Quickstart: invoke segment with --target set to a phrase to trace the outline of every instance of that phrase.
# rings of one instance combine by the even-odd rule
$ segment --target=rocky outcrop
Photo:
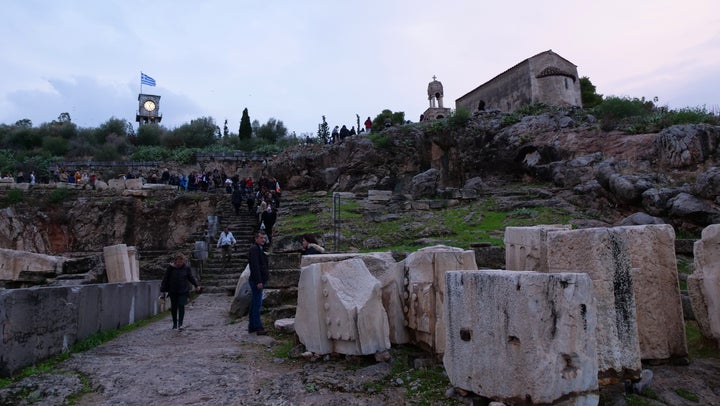
[[[709,125],[679,125],[668,128],[657,134],[630,135],[619,132],[604,132],[598,129],[591,116],[573,116],[571,112],[559,112],[527,117],[512,125],[503,125],[505,114],[498,112],[485,112],[474,116],[463,126],[414,124],[386,129],[376,137],[385,137],[385,142],[375,144],[370,138],[356,137],[340,145],[305,145],[289,148],[273,160],[269,168],[272,174],[291,189],[352,191],[359,194],[375,188],[426,198],[433,188],[441,197],[448,189],[462,189],[470,179],[482,179],[482,192],[492,193],[492,186],[520,180],[552,182],[567,201],[597,210],[598,216],[621,219],[640,211],[662,219],[681,230],[698,231],[718,219],[720,180],[717,148],[720,127]]]
[[[197,230],[202,230],[209,215],[215,212],[214,194],[200,200],[193,194],[155,191],[149,198],[121,197],[115,192],[109,191],[103,194],[84,195],[77,199],[69,198],[60,203],[44,203],[43,196],[34,194],[30,198],[39,200],[0,210],[0,247],[25,251],[52,254],[71,252],[100,252],[105,246],[124,244],[135,246],[141,250],[170,250],[185,246],[187,237]]]

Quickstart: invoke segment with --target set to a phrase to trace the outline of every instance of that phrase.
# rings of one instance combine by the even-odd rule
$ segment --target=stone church
[[[535,103],[542,103],[555,106],[573,106],[582,107],[580,85],[577,66],[552,51],[548,50],[526,59],[466,94],[456,100],[456,109],[464,108],[471,112],[488,109],[495,109],[510,113],[524,106]]]

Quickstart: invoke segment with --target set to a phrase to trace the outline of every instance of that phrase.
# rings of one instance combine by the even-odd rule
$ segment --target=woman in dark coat
[[[161,297],[169,296],[171,303],[171,312],[173,323],[172,329],[182,329],[186,304],[189,294],[189,288],[188,283],[192,284],[198,292],[202,289],[192,273],[190,268],[186,263],[186,256],[180,252],[175,255],[174,263],[169,265],[162,280],[160,290],[163,296]]]

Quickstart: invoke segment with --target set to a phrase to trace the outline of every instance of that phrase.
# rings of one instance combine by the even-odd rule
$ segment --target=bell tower
[[[136,116],[136,121],[141,125],[149,123],[160,123],[162,119],[162,114],[159,113],[159,105],[161,96],[141,93],[138,97],[139,107]]]
[[[429,103],[429,107],[421,116],[421,122],[430,121],[447,117],[450,113],[452,109],[443,107],[443,86],[441,82],[436,80],[436,76],[433,76],[433,81],[429,82],[427,90]]]

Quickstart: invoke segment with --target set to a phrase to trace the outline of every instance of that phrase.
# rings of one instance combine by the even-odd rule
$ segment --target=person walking
[[[189,294],[188,283],[192,284],[199,293],[202,289],[186,262],[186,256],[182,253],[178,252],[175,256],[174,263],[169,265],[162,280],[160,290],[162,299],[169,296],[171,304],[171,312],[173,324],[171,329],[183,329],[183,323],[185,311],[185,307]]]
[[[372,125],[372,121],[369,116],[368,117],[364,123],[365,128],[365,132],[366,134],[370,134],[371,133]]]
[[[239,187],[235,187],[232,193],[231,198],[231,202],[234,209],[235,215],[239,215],[241,206],[244,202],[244,195],[243,190]]]
[[[227,262],[229,262],[231,258],[231,253],[230,248],[237,242],[233,235],[229,230],[229,226],[225,226],[223,231],[218,238],[217,247],[221,247],[222,251],[222,259]]]
[[[261,214],[261,227],[264,223],[266,236],[268,237],[268,243],[272,243],[273,227],[276,222],[277,217],[277,213],[273,209],[272,204],[268,204],[265,210]]]
[[[262,305],[263,291],[269,277],[269,267],[267,255],[263,250],[266,236],[262,230],[255,233],[254,242],[251,246],[249,253],[249,260],[250,276],[248,281],[252,294],[249,312],[248,332],[258,335],[266,335],[266,332],[262,325],[260,314]]]

